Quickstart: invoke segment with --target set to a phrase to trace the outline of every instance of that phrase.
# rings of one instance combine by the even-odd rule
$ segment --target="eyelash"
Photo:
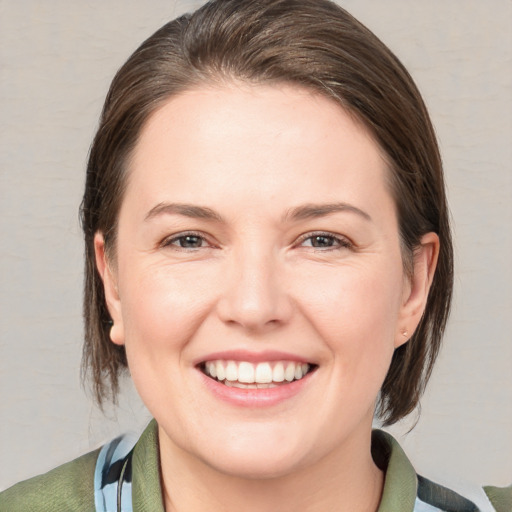
[[[200,233],[196,232],[184,232],[164,239],[160,245],[162,247],[167,247],[174,246],[174,248],[178,250],[191,251],[195,251],[203,248],[205,246],[188,248],[177,245],[174,243],[189,237],[194,237],[200,239],[201,242],[206,242],[209,246],[213,246],[208,241],[206,237]]]
[[[329,251],[333,251],[343,249],[349,249],[353,248],[353,244],[347,238],[328,232],[315,232],[302,235],[298,240],[297,246],[301,246],[305,241],[314,239],[315,238],[323,238],[328,239],[333,242],[333,245],[321,247],[314,247],[311,243],[310,247],[320,252]],[[162,247],[168,247],[173,246],[176,250],[195,251],[204,248],[204,246],[196,247],[184,247],[176,244],[181,240],[191,237],[198,238],[201,243],[205,242],[210,247],[214,247],[203,234],[191,231],[178,234],[165,239],[164,239],[160,245]]]
[[[318,251],[333,251],[343,249],[349,249],[353,248],[353,243],[346,238],[329,232],[313,232],[300,236],[298,245],[302,245],[306,240],[311,240],[315,238],[325,238],[333,241],[335,245],[323,247],[314,247],[313,245],[309,246]]]

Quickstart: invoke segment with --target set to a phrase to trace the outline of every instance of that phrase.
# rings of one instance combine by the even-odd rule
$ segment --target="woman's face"
[[[368,132],[334,102],[296,87],[233,86],[192,90],[171,99],[148,120],[130,162],[129,178],[119,217],[116,261],[105,267],[101,235],[96,238],[98,263],[105,282],[108,305],[114,321],[112,341],[125,345],[131,374],[142,399],[159,424],[161,449],[229,474],[254,477],[284,475],[332,457],[354,453],[368,442],[376,397],[387,372],[395,347],[406,341],[403,330],[413,333],[423,305],[413,283],[404,276],[395,207],[386,182],[386,164]]]

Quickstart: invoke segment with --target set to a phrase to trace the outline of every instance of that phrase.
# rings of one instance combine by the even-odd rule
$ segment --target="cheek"
[[[186,387],[173,384],[183,381],[189,368],[187,354],[189,343],[211,309],[212,299],[212,291],[216,289],[204,275],[190,278],[190,273],[172,271],[168,268],[155,266],[137,269],[136,265],[131,265],[130,273],[125,275],[124,286],[120,291],[121,295],[123,320],[125,327],[125,344],[130,374],[141,398],[154,417],[161,418],[163,403],[167,409],[179,408],[182,404],[191,403]]]
[[[129,275],[123,282],[127,284],[121,291],[123,318],[125,325],[127,351],[137,348],[148,352],[162,350],[172,350],[186,344],[208,313],[213,302],[213,293],[217,288],[214,276],[177,269],[164,266],[153,266],[137,271],[133,265]]]
[[[372,265],[338,269],[330,269],[307,276],[301,286],[301,302],[304,315],[327,345],[332,356],[336,359],[343,375],[374,370],[378,374],[386,373],[394,348],[395,335],[402,295],[402,269],[395,263],[379,266]]]
[[[304,310],[308,310],[311,321],[330,330],[335,330],[342,333],[348,330],[362,334],[370,330],[388,331],[394,328],[400,307],[402,294],[402,272],[395,262],[389,265],[382,265],[378,267],[370,265],[348,266],[338,269],[329,268],[314,272],[302,273],[301,283],[297,288],[296,294],[301,296],[300,302],[304,305]]]

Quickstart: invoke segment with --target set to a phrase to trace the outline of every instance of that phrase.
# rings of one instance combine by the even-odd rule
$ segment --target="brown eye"
[[[176,240],[181,248],[198,248],[202,246],[203,240],[202,238],[196,235],[187,235],[185,236],[180,237]]]
[[[336,244],[336,240],[331,236],[322,235],[319,235],[311,237],[311,243],[312,247],[321,248],[327,247],[331,247]]]
[[[190,250],[199,249],[208,245],[206,239],[202,236],[198,234],[190,233],[186,233],[180,235],[171,237],[163,242],[162,246],[167,247],[172,247],[180,249],[188,249]]]
[[[332,250],[348,248],[352,247],[352,243],[344,237],[328,233],[314,233],[302,237],[301,246],[311,247],[317,249],[323,249]]]

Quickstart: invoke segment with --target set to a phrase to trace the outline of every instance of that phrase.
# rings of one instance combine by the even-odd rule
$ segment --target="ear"
[[[403,297],[397,325],[397,331],[395,334],[395,348],[396,348],[408,341],[412,336],[418,325],[425,309],[430,288],[434,275],[438,258],[440,245],[439,238],[436,233],[430,232],[421,237],[420,246],[414,251],[413,260],[413,275],[405,277]]]
[[[124,328],[122,315],[121,302],[119,296],[116,278],[108,261],[105,249],[105,241],[102,233],[96,232],[94,239],[94,244],[96,264],[98,272],[102,278],[106,303],[109,312],[113,322],[110,333],[110,337],[113,343],[120,345],[124,345]]]

